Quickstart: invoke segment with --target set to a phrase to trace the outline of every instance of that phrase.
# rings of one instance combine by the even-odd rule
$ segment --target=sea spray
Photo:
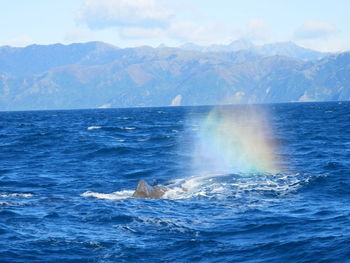
[[[201,122],[195,138],[193,157],[193,174],[210,174],[247,173],[275,173],[280,172],[275,155],[275,144],[273,138],[272,130],[267,114],[260,108],[249,105],[242,108],[224,107],[215,107]]]

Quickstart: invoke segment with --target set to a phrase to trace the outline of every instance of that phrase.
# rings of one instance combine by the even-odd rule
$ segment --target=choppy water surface
[[[98,110],[21,112],[0,112],[0,262],[255,262],[350,262],[350,102],[330,103],[282,104],[256,106],[255,112],[264,112],[263,118],[252,118],[248,107],[240,106],[225,107],[224,111],[235,117],[213,116],[213,107],[118,109]],[[175,188],[167,192],[163,199],[136,199],[131,196],[140,178],[153,185],[160,184],[166,185],[181,180],[185,181],[186,190]],[[256,140],[262,134],[264,139]]]

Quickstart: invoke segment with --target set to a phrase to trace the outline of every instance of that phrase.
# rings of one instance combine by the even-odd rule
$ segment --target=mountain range
[[[255,45],[250,41],[243,39],[234,41],[227,45],[219,45],[201,46],[190,43],[187,43],[179,47],[180,48],[186,50],[198,51],[207,52],[234,52],[244,50],[249,51],[265,56],[273,56],[277,55],[291,57],[301,59],[306,61],[320,59],[329,55],[331,53],[324,52],[320,52],[305,48],[301,47],[290,41],[288,42],[283,42],[275,43],[260,45]]]
[[[122,49],[102,42],[79,43],[67,45],[58,44],[50,45],[33,45],[22,48],[18,48],[6,46],[0,47],[0,110],[27,110],[125,107],[156,106],[203,105],[242,103],[259,103],[346,100],[350,100],[350,52],[332,54],[319,52],[300,47],[290,42],[257,46],[245,41],[237,41],[227,45],[216,45],[205,47],[189,44],[174,48],[162,46],[155,48],[146,46]]]

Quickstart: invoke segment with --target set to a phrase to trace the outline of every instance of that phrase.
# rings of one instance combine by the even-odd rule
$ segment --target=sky
[[[301,46],[321,51],[336,52],[350,50],[350,0],[344,0],[239,0],[86,0],[0,0],[0,46],[6,45],[22,47],[32,44],[48,44],[59,43],[68,44],[77,42],[102,41],[120,47],[132,47],[144,45],[157,46],[161,44],[169,46],[178,46],[189,42],[201,45],[222,44],[228,44],[234,40],[245,39],[257,44],[292,41]]]

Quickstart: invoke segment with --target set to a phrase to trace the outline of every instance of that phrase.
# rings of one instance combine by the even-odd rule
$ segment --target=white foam
[[[90,126],[86,129],[88,130],[92,130],[99,129],[103,128],[100,126]]]
[[[126,130],[133,130],[137,128],[135,127],[121,127],[121,129]]]
[[[145,138],[141,139],[137,139],[138,142],[142,142],[147,141],[151,138]]]
[[[134,192],[133,190],[122,190],[124,191],[119,191],[107,194],[106,193],[102,193],[87,191],[80,195],[83,197],[94,197],[99,199],[118,200],[130,198]]]
[[[266,176],[260,175],[243,175],[239,176],[237,175],[231,178],[226,175],[219,176],[217,175],[206,175],[202,176],[193,177],[187,180],[179,187],[175,187],[166,192],[163,198],[170,199],[184,199],[198,197],[217,197],[217,198],[233,196],[249,196],[250,192],[258,193],[262,194],[270,191],[280,195],[285,195],[295,191],[303,185],[303,183],[307,183],[312,178],[308,177],[300,178],[296,175],[270,175]]]
[[[29,198],[33,196],[33,194],[27,193],[12,193],[10,194],[0,194],[0,197],[4,198],[17,197]]]
[[[165,193],[163,197],[165,199],[184,199],[188,198],[189,195],[187,195],[185,190],[184,189],[179,187],[176,187],[171,189],[166,192]]]
[[[205,179],[209,176],[205,175],[207,176],[198,176],[190,178],[186,180],[182,179],[175,180],[174,183],[175,185],[182,181],[184,181],[183,183],[180,183],[178,187],[174,187],[170,189],[164,194],[163,198],[168,199],[185,199],[192,198],[200,196],[207,196],[207,194],[205,190],[204,189],[207,183]]]
[[[254,193],[254,198],[261,198],[266,201],[268,201],[266,198],[265,193],[272,192],[281,196],[294,192],[304,184],[313,178],[309,176],[303,176],[300,178],[298,174],[282,175],[283,174],[269,175],[228,175],[230,174],[216,175],[210,175],[195,176],[185,179],[178,179],[171,182],[169,190],[164,193],[163,199],[170,199],[174,200],[179,199],[187,199],[199,197],[212,198],[239,197],[245,197],[250,198],[251,193]],[[124,190],[111,193],[100,193],[88,191],[82,194],[83,197],[92,197],[100,199],[117,200],[132,198],[133,190]]]

